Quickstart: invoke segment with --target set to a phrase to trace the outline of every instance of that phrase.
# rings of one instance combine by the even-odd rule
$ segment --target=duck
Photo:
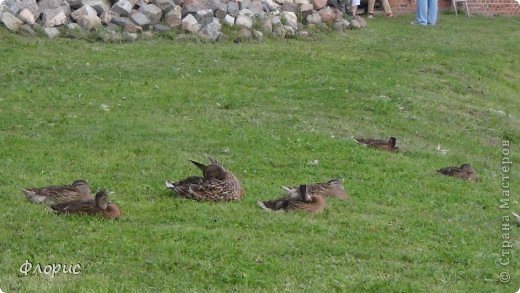
[[[120,208],[115,204],[109,201],[108,200],[108,195],[105,190],[101,190],[96,193],[95,199],[77,200],[50,205],[50,209],[57,214],[81,214],[97,216],[108,219],[119,219],[122,214]]]
[[[77,200],[89,200],[93,198],[90,192],[89,184],[84,179],[79,179],[74,181],[71,185],[51,186],[44,187],[38,188],[22,188],[21,190],[29,201],[40,204],[40,203],[44,203],[48,205],[62,203]]]
[[[322,196],[318,195],[310,195],[307,185],[300,185],[298,188],[297,196],[293,197],[291,196],[279,199],[264,201],[257,201],[258,206],[265,210],[272,211],[284,211],[286,212],[294,210],[300,210],[312,213],[315,212],[321,212],[326,206],[325,200]]]
[[[240,200],[244,197],[245,193],[237,177],[231,172],[226,169],[214,159],[208,156],[211,164],[207,166],[191,160],[203,173],[203,177],[195,176],[188,177],[177,182],[167,181],[165,182],[166,188],[172,190],[179,196],[200,201],[229,201]]]
[[[474,168],[469,164],[463,164],[459,167],[453,166],[439,169],[437,172],[443,175],[455,177],[462,179],[462,180],[475,181],[479,180],[479,178],[476,174]]]
[[[332,179],[327,182],[315,183],[310,184],[306,184],[308,192],[312,195],[319,195],[325,198],[328,197],[333,197],[345,200],[349,198],[349,196],[345,189],[343,185],[340,181],[336,179]],[[290,197],[299,197],[298,187],[288,187],[282,186],[282,189],[285,190]]]
[[[359,138],[354,138],[354,140],[358,143],[366,146],[370,148],[372,148],[389,151],[393,152],[397,152],[399,149],[396,145],[396,138],[392,136],[388,139],[390,140],[379,139],[367,138],[369,139]]]

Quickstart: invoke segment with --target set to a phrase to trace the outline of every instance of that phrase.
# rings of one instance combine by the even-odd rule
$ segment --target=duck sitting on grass
[[[53,204],[57,204],[66,202],[78,200],[86,200],[93,199],[90,190],[88,183],[84,180],[79,179],[74,181],[71,185],[51,186],[44,187],[38,188],[22,188],[21,190],[25,195],[28,200],[34,203],[44,203],[49,205]]]
[[[390,137],[389,140],[377,139],[370,138],[366,139],[362,138],[354,138],[355,141],[360,144],[367,146],[367,147],[372,148],[389,151],[393,152],[397,152],[399,149],[396,145],[396,138],[394,137]]]
[[[311,195],[308,191],[307,185],[300,185],[298,189],[298,196],[294,197],[289,196],[289,197],[279,199],[264,201],[257,201],[257,204],[263,209],[271,211],[283,211],[300,210],[308,212],[321,212],[326,206],[324,198],[319,195]]]
[[[166,181],[166,187],[172,190],[181,197],[202,201],[229,201],[242,199],[245,193],[238,180],[235,175],[227,170],[215,160],[209,157],[211,164],[207,166],[191,160],[203,173],[203,177],[192,176],[177,182]]]
[[[469,164],[464,164],[459,167],[454,166],[443,168],[436,171],[442,175],[456,177],[461,179],[464,180],[472,181],[476,181],[480,180],[478,176],[477,176],[473,167]]]
[[[96,193],[95,199],[85,200],[78,200],[66,202],[58,204],[51,205],[50,208],[53,211],[58,214],[81,214],[97,216],[109,219],[119,219],[121,216],[121,211],[119,207],[115,204],[109,201],[108,200],[108,195],[104,189]]]
[[[349,197],[343,185],[340,181],[336,179],[332,179],[327,182],[321,183],[306,184],[307,188],[307,192],[311,195],[318,195],[324,197],[324,198],[329,197],[334,197],[345,200]],[[283,185],[282,189],[284,189],[290,197],[299,197],[299,187],[284,187]]]

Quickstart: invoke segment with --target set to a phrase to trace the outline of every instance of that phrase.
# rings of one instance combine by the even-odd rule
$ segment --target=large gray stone
[[[83,5],[82,7],[74,11],[70,14],[71,18],[76,21],[82,16],[89,15],[97,16],[97,11],[89,5]]]
[[[155,24],[153,30],[154,32],[158,32],[158,33],[171,31],[171,28],[169,26],[161,24]]]
[[[322,23],[320,14],[318,12],[314,11],[314,12],[306,17],[306,20],[308,24],[313,24],[317,25]]]
[[[224,18],[227,14],[227,4],[223,3],[220,3],[214,13],[215,17],[217,17],[219,19],[224,19]]]
[[[181,26],[182,20],[182,7],[177,5],[174,8],[165,15],[165,21],[171,29],[172,28],[173,28]]]
[[[64,11],[62,12],[66,15],[70,15],[70,6],[68,2],[64,0],[40,0],[38,3],[39,8],[42,12],[47,9],[53,9],[60,8]]]
[[[20,1],[18,0],[5,0],[2,4],[2,8],[4,12],[8,12],[12,15],[18,15],[19,13],[23,8]]]
[[[20,2],[20,6],[22,9],[23,10],[24,8],[29,10],[32,14],[33,15],[35,20],[36,20],[40,17],[41,13],[41,11],[36,1],[37,0],[23,0]]]
[[[59,8],[48,9],[44,9],[43,12],[42,21],[44,26],[47,27],[51,27],[65,24],[66,18],[66,14],[63,8],[61,7],[57,7]]]
[[[219,27],[219,25],[217,21],[209,23],[205,26],[199,31],[199,35],[204,38],[211,41],[216,41],[218,38],[220,34]]]
[[[252,0],[250,9],[255,16],[262,16],[266,13],[263,11],[262,2],[258,0],[257,0]]]
[[[184,0],[183,3],[183,16],[184,16],[190,13],[196,13],[196,12],[207,8],[206,5],[203,0]]]
[[[111,23],[115,24],[121,27],[122,27],[128,24],[132,23],[132,22],[128,17],[114,16],[113,16],[111,20]]]
[[[101,19],[96,15],[83,15],[78,18],[77,22],[80,27],[85,30],[91,30],[101,26]]]
[[[142,32],[142,28],[141,27],[136,25],[132,23],[131,23],[124,26],[123,31],[127,32],[128,33],[133,33]]]
[[[74,10],[79,9],[82,5],[83,7],[83,4],[81,0],[66,0],[69,4],[72,10]]]
[[[205,10],[196,11],[198,12],[194,15],[197,20],[197,22],[202,26],[200,27],[204,27],[210,23],[214,22],[213,21],[213,11],[210,9],[203,9]]]
[[[192,32],[190,33],[195,33],[199,31],[201,27],[194,16],[190,14],[189,14],[183,18],[182,21],[182,29],[185,31]]]
[[[152,25],[159,23],[162,17],[162,13],[161,9],[157,6],[153,4],[149,4],[145,6],[140,8],[139,11],[145,15],[149,20]]]
[[[122,35],[123,40],[127,41],[128,42],[133,42],[137,40],[139,36],[137,33],[133,33],[123,32]]]
[[[33,14],[26,8],[24,8],[18,15],[17,17],[25,23],[31,25],[35,24],[35,18]]]
[[[234,17],[237,17],[239,14],[240,8],[239,10],[239,5],[238,3],[234,1],[229,1],[227,5],[227,14],[228,14]]]
[[[234,26],[235,22],[235,18],[229,15],[226,15],[222,21],[225,24],[229,26]]]
[[[20,34],[29,37],[35,36],[36,34],[36,32],[32,29],[30,25],[26,24],[24,24],[20,26],[18,32]]]
[[[153,5],[154,4],[161,9],[164,14],[166,14],[174,8],[176,4],[175,4],[173,0],[152,0]]]
[[[111,11],[120,15],[121,16],[129,16],[133,6],[128,0],[119,0],[112,6]]]
[[[108,12],[104,12],[99,16],[101,20],[102,24],[107,25],[111,24],[112,18],[114,16],[109,10]]]
[[[242,15],[238,15],[236,18],[235,23],[238,27],[251,29],[253,24],[252,18],[248,16]]]
[[[54,27],[47,27],[43,29],[44,34],[50,39],[52,39],[60,35],[60,33],[58,29]]]
[[[298,10],[298,5],[292,2],[284,2],[282,6],[282,11],[293,12],[297,12]]]
[[[89,5],[96,10],[98,16],[105,12],[109,12],[111,8],[111,4],[110,0],[82,0],[84,5]]]
[[[239,5],[239,6],[241,10],[244,9],[250,9],[252,4],[251,5],[251,0],[240,0]]]
[[[144,14],[140,12],[137,12],[130,16],[131,21],[135,24],[143,28],[143,30],[148,30],[150,27],[151,22],[150,21]]]
[[[14,31],[18,31],[20,27],[23,23],[20,19],[17,18],[9,12],[4,12],[1,19],[2,22],[9,30]]]
[[[296,14],[294,12],[290,12],[284,11],[281,15],[284,20],[285,18],[285,24],[291,27],[295,30],[299,29],[298,28],[298,23]]]

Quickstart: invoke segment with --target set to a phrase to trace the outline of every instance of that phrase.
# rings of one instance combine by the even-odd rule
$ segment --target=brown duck
[[[180,196],[195,200],[214,201],[229,201],[242,199],[244,195],[244,191],[235,175],[227,170],[215,160],[209,157],[211,164],[207,166],[197,162],[191,161],[193,163],[203,172],[203,177],[192,176],[177,182],[166,181],[166,187],[172,190]]]
[[[61,204],[55,204],[50,206],[51,210],[52,210],[58,214],[81,214],[97,216],[109,219],[119,219],[121,216],[121,211],[119,207],[115,204],[108,201],[108,196],[106,191],[102,190],[96,193],[95,199],[83,200],[78,200],[60,203]]]
[[[390,137],[389,140],[377,139],[367,138],[369,139],[359,138],[354,138],[354,140],[358,143],[366,146],[370,148],[372,148],[389,151],[396,152],[400,149],[396,146],[396,138],[394,137]]]
[[[85,200],[94,199],[90,193],[90,189],[88,183],[84,180],[75,180],[71,185],[53,186],[44,187],[40,188],[22,188],[21,190],[25,195],[28,200],[34,203],[58,204],[70,201],[79,200]]]
[[[343,185],[338,179],[333,179],[329,181],[324,183],[319,183],[307,184],[307,192],[312,195],[318,195],[324,197],[335,197],[341,199],[348,199],[348,195]],[[286,191],[290,197],[299,197],[299,187],[281,187]]]
[[[257,201],[257,204],[263,209],[273,211],[281,211],[302,210],[308,212],[321,212],[326,206],[324,198],[319,195],[312,195],[308,192],[307,185],[300,185],[298,188],[298,196],[294,197],[289,196],[289,197],[274,200],[262,201]]]
[[[443,175],[455,177],[459,178],[464,180],[475,181],[479,180],[479,178],[476,174],[474,169],[473,168],[470,164],[464,164],[459,167],[448,167],[437,170],[437,172]]]

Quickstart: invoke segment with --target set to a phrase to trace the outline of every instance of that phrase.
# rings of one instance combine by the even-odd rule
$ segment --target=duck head
[[[390,137],[389,141],[388,143],[391,148],[396,148],[396,138],[394,137]]]
[[[307,185],[301,184],[303,185],[299,185],[298,192],[300,199],[305,202],[309,202],[313,199],[311,199],[311,195],[307,192]]]
[[[213,159],[208,156],[208,160],[209,159],[211,163],[209,165],[205,165],[195,161],[191,160],[190,161],[202,171],[205,179],[216,179],[223,180],[225,177],[227,172],[225,168],[218,163],[217,161]]]

